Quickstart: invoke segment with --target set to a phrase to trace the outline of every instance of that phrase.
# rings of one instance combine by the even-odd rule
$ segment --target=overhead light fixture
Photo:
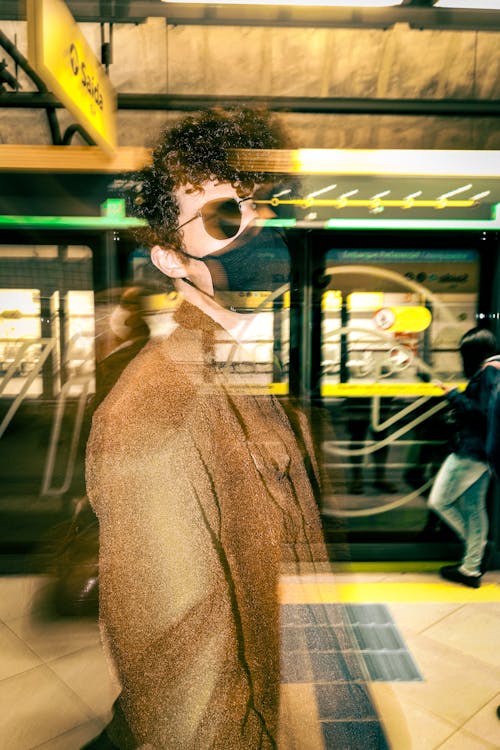
[[[433,8],[465,9],[474,10],[500,10],[500,0],[437,0],[434,4]]]
[[[469,191],[472,187],[472,184],[468,183],[470,184],[465,185],[443,194],[439,196],[438,200],[446,200],[458,194]]]
[[[309,149],[285,150],[230,149],[230,162],[243,171],[259,171],[273,173],[306,174],[324,174],[333,175],[337,178],[342,175],[400,176],[459,177],[467,179],[485,177],[497,179],[500,172],[500,150],[472,151],[468,150],[368,149]]]
[[[314,198],[320,195],[330,191],[336,188],[337,184],[336,183],[327,186],[318,190],[314,192],[309,193],[306,197],[308,199]]]
[[[255,5],[278,6],[299,6],[306,7],[310,6],[355,8],[370,7],[374,8],[400,6],[404,0],[162,0],[162,2],[180,4],[233,5]]]
[[[472,196],[471,195],[471,200],[478,201],[491,194],[491,190],[487,190]]]

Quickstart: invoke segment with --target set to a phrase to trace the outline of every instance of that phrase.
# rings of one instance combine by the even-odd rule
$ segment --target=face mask
[[[273,291],[289,281],[290,271],[290,258],[287,245],[281,233],[271,228],[264,228],[248,227],[231,243],[220,253],[208,255],[201,259],[205,262],[210,272],[215,293],[221,291]]]

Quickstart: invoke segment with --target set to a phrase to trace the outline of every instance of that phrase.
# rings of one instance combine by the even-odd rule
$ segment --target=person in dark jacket
[[[497,374],[498,382],[490,400],[488,419],[488,434],[486,447],[488,462],[499,479],[500,477],[500,356],[492,361],[490,366],[495,367]]]
[[[439,384],[455,411],[457,426],[456,448],[445,460],[436,477],[429,499],[429,505],[456,533],[464,543],[464,554],[461,564],[442,567],[440,573],[443,578],[474,588],[479,588],[481,581],[481,564],[487,540],[488,528],[488,518],[486,510],[486,498],[490,477],[486,451],[488,412],[491,397],[498,375],[498,369],[490,363],[496,360],[496,342],[492,332],[482,328],[473,328],[464,335],[459,343],[465,376],[470,379],[464,393],[457,388],[448,389],[444,384]]]
[[[488,412],[488,426],[486,447],[486,451],[489,464],[497,478],[500,479],[500,355],[487,361],[486,365],[489,369],[489,377],[496,375],[497,382],[492,392]],[[497,716],[500,720],[500,705],[498,705],[496,710]]]

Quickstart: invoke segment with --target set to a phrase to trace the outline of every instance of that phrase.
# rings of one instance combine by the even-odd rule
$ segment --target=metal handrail
[[[61,496],[69,489],[74,473],[77,451],[90,384],[92,379],[90,375],[76,375],[69,379],[63,386],[58,396],[55,415],[50,438],[49,446],[40,493],[41,496]],[[53,475],[56,462],[57,451],[67,399],[70,391],[76,385],[82,385],[81,391],[78,397],[78,406],[72,433],[65,474],[62,484],[58,487],[52,486]]]
[[[4,391],[8,383],[15,373],[21,363],[28,348],[32,345],[33,341],[23,341],[23,343],[19,345],[15,359],[7,369],[0,383],[0,394]],[[6,342],[7,343],[13,343],[11,339],[0,339],[0,343]],[[40,342],[37,338],[36,343]]]
[[[40,356],[33,369],[26,378],[20,391],[12,403],[0,425],[0,438],[1,438],[19,407],[23,401],[30,387],[41,371],[45,362],[55,347],[56,343],[55,339],[49,338],[41,338],[24,342],[19,348],[20,350],[14,361],[9,367],[5,375],[0,384],[0,393],[4,390],[8,382],[12,377],[18,366],[24,353],[30,346],[37,345],[41,345],[41,349]]]

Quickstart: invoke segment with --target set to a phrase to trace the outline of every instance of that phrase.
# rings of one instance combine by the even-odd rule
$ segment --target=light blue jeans
[[[429,506],[454,530],[465,545],[465,551],[460,570],[464,575],[480,575],[480,566],[487,540],[488,528],[488,518],[486,510],[486,498],[490,477],[490,473],[486,463],[476,460],[459,456],[452,452],[445,460],[436,476],[429,498]]]

